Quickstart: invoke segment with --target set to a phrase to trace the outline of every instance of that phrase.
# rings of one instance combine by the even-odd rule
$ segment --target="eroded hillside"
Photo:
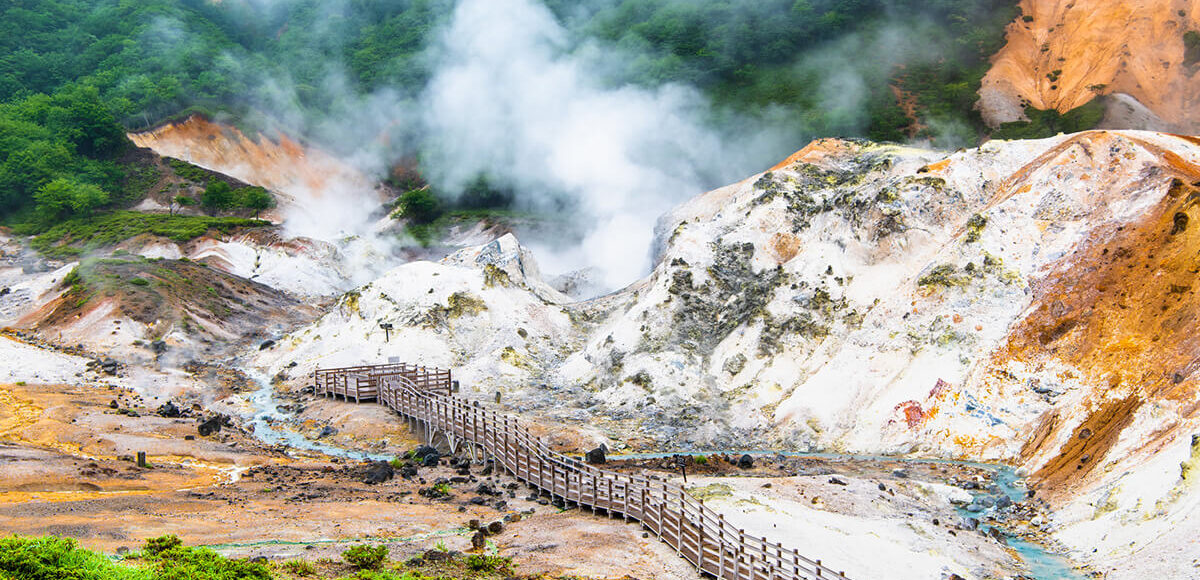
[[[1023,118],[1023,106],[1065,112],[1085,104],[1100,95],[1118,95],[1109,104],[1106,127],[1193,131],[1200,121],[1196,102],[1200,81],[1196,76],[1200,46],[1189,47],[1184,38],[1200,30],[1200,8],[1192,1],[1135,2],[1128,0],[1021,0],[1022,16],[1008,27],[1007,44],[993,59],[993,65],[982,82],[980,107],[986,121],[993,126]],[[1200,45],[1200,35],[1191,44]]]
[[[153,130],[129,134],[129,138],[138,146],[152,149],[161,155],[183,159],[191,163],[227,174],[243,181],[295,196],[302,193],[316,195],[328,190],[335,184],[340,187],[350,184],[368,190],[372,189],[370,181],[358,171],[326,153],[303,145],[285,136],[271,139],[261,134],[252,139],[234,127],[212,122],[200,116],[192,116],[183,121],[166,124]]]

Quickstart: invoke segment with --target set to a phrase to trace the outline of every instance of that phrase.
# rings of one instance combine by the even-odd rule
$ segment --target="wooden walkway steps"
[[[316,370],[314,374],[316,394],[361,402],[373,401],[383,404],[418,424],[429,442],[442,435],[455,453],[464,446],[487,455],[499,468],[557,498],[628,520],[638,521],[704,574],[723,580],[754,580],[845,579],[844,575],[800,554],[797,550],[743,532],[674,483],[604,470],[550,450],[541,440],[532,436],[516,419],[478,406],[452,395],[455,385],[450,371],[400,363]]]

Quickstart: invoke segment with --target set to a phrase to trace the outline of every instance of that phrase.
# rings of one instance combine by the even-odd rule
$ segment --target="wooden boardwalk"
[[[466,448],[484,453],[500,469],[556,498],[640,523],[707,576],[728,580],[842,579],[846,576],[800,554],[797,550],[744,533],[675,483],[604,470],[550,450],[542,441],[534,437],[514,418],[469,403],[451,394],[456,389],[450,371],[405,364],[392,364],[317,370],[314,375],[316,394],[361,402],[374,401],[385,405],[419,425],[429,442],[443,436],[453,451]]]

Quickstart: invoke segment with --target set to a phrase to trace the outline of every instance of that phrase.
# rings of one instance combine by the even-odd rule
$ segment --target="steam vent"
[[[321,0],[17,0],[0,6],[0,580],[1200,580],[1200,85],[1200,3],[1119,0],[757,0],[411,0],[381,3]]]

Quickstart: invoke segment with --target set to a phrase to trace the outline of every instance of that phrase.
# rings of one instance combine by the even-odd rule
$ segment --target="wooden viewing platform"
[[[727,580],[845,579],[844,575],[800,554],[797,550],[743,532],[674,483],[604,470],[551,450],[541,440],[532,436],[515,418],[473,405],[453,395],[455,385],[450,371],[400,363],[316,370],[314,374],[316,394],[361,402],[378,401],[406,417],[423,431],[427,444],[442,436],[453,452],[468,448],[493,460],[495,466],[554,497],[615,516],[640,522],[706,576]]]

